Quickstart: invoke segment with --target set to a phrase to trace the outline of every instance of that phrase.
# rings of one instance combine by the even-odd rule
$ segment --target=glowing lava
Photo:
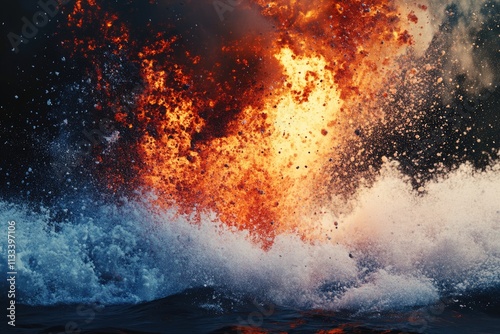
[[[248,231],[253,239],[264,247],[269,247],[278,233],[297,233],[305,239],[319,238],[333,228],[334,213],[328,202],[329,195],[337,190],[327,188],[328,162],[336,158],[336,151],[354,132],[354,127],[384,116],[377,104],[398,65],[397,61],[413,42],[407,26],[416,20],[418,14],[401,12],[393,1],[374,0],[370,1],[254,1],[240,8],[242,15],[258,15],[266,24],[259,23],[262,27],[242,33],[230,24],[208,52],[189,41],[182,28],[173,26],[176,22],[169,22],[162,32],[154,29],[144,43],[132,39],[117,15],[108,13],[93,1],[78,0],[68,23],[74,29],[82,29],[87,22],[100,22],[99,36],[87,42],[88,50],[80,50],[83,40],[75,38],[75,47],[86,56],[110,43],[114,45],[111,52],[126,61],[137,65],[141,84],[131,112],[120,112],[115,100],[108,103],[117,121],[134,133],[135,139],[126,143],[141,163],[135,171],[133,184],[156,194],[155,206],[178,209],[179,213],[192,216],[195,222],[203,214],[215,213],[221,222]],[[131,181],[114,177],[108,180],[126,183]],[[213,11],[214,25],[219,24],[217,14]],[[105,70],[96,64],[98,74]],[[107,170],[113,175],[120,170]]]

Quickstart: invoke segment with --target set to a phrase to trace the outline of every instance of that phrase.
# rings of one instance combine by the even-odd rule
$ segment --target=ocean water
[[[425,332],[471,332],[494,333],[500,328],[498,297],[500,281],[500,209],[498,203],[500,175],[497,165],[484,172],[476,172],[465,165],[442,180],[429,184],[425,195],[417,195],[389,162],[374,187],[361,190],[352,213],[340,218],[342,222],[329,241],[313,244],[292,235],[278,236],[272,248],[266,251],[249,241],[245,232],[222,229],[207,216],[200,225],[193,225],[184,218],[166,213],[153,215],[139,202],[124,202],[119,206],[79,198],[66,204],[68,219],[54,222],[49,208],[34,208],[5,202],[1,203],[2,220],[16,220],[17,271],[16,301],[19,305],[15,327],[27,332],[64,332],[66,323],[75,324],[85,332],[203,333],[244,332],[316,332],[338,328],[347,332],[392,331]],[[2,252],[7,252],[6,239],[1,242]],[[7,272],[6,263],[0,263],[1,272]]]
[[[1,50],[0,155],[0,302],[2,309],[0,333],[500,333],[500,105],[498,48],[500,33],[499,1],[345,1],[340,3],[295,1],[138,1],[116,2],[76,0],[67,3],[35,32],[21,29],[41,7],[28,1],[9,2],[2,14],[2,35],[7,37]],[[35,35],[16,47],[12,34]]]

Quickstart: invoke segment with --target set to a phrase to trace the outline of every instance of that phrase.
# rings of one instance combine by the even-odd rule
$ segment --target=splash
[[[185,217],[180,217],[172,210],[156,214],[147,208],[147,198],[142,203],[128,202],[121,205],[97,203],[83,197],[72,203],[59,203],[75,213],[68,221],[58,222],[52,219],[54,207],[35,211],[0,201],[1,218],[17,221],[16,239],[20,302],[27,304],[45,304],[95,302],[110,304],[134,303],[161,298],[194,287],[209,286],[221,289],[227,293],[241,293],[282,305],[335,311],[345,309],[355,312],[382,312],[435,303],[441,298],[497,289],[500,283],[498,272],[500,268],[500,211],[497,200],[500,181],[499,164],[484,172],[478,172],[469,166],[463,166],[445,179],[429,183],[427,196],[418,196],[403,179],[394,162],[387,162],[373,188],[361,188],[355,199],[351,213],[342,215],[338,230],[328,241],[313,244],[302,241],[297,235],[277,234],[272,246],[265,251],[249,239],[249,231],[235,231],[223,223],[220,227],[213,223],[214,216],[203,216],[200,225],[194,225]],[[8,249],[5,239],[0,245],[1,251]],[[0,269],[5,270],[6,263],[0,263]]]

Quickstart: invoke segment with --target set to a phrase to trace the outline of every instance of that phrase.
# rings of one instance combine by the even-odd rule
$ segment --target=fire
[[[337,150],[353,135],[355,124],[365,124],[383,116],[378,102],[398,67],[398,59],[406,53],[412,42],[407,26],[417,20],[418,13],[404,13],[391,0],[351,1],[314,1],[279,0],[271,2],[255,0],[240,9],[259,15],[267,23],[265,34],[250,30],[235,39],[231,30],[217,41],[220,45],[206,52],[190,43],[168,23],[164,31],[152,29],[145,43],[132,39],[130,29],[117,14],[106,11],[94,0],[77,0],[67,24],[76,31],[90,25],[98,25],[99,37],[73,38],[74,51],[94,60],[108,43],[113,43],[109,52],[137,66],[141,84],[132,112],[122,112],[113,97],[110,80],[104,77],[102,65],[95,65],[98,89],[103,91],[116,120],[134,134],[134,140],[128,142],[130,153],[141,162],[134,166],[133,183],[122,177],[108,177],[111,186],[130,183],[156,195],[153,206],[162,209],[172,208],[196,221],[203,215],[214,214],[224,224],[249,231],[251,238],[264,247],[271,246],[275,236],[281,233],[297,233],[305,239],[317,239],[333,229],[335,213],[328,203],[328,195],[337,190],[327,188],[328,162],[336,158]],[[121,171],[108,168],[105,173],[115,175]],[[124,165],[130,156],[121,156]]]

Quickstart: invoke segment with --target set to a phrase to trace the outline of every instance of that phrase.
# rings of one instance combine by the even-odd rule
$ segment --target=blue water
[[[190,332],[210,333],[239,326],[251,314],[261,320],[245,325],[285,331],[296,325],[298,332],[326,329],[345,324],[346,328],[385,329],[419,332],[467,331],[463,323],[479,325],[484,333],[494,333],[500,325],[497,300],[500,283],[500,209],[498,202],[500,175],[497,165],[482,174],[465,166],[441,180],[428,184],[426,196],[417,195],[390,164],[373,187],[361,190],[349,213],[339,217],[339,227],[329,240],[310,244],[293,235],[280,235],[271,249],[266,251],[249,241],[245,232],[221,228],[214,217],[205,217],[201,225],[193,225],[183,218],[170,213],[152,214],[143,203],[125,202],[118,205],[82,198],[71,200],[61,207],[65,215],[56,219],[52,208],[35,208],[2,202],[0,208],[3,221],[16,220],[17,281],[18,325],[38,331],[52,331],[74,318],[76,307],[97,307],[96,318],[88,323],[88,330],[99,328],[123,328],[130,331],[177,333]],[[6,254],[6,238],[1,241],[1,251]],[[6,263],[2,260],[0,271],[7,272]],[[274,308],[268,315],[263,305]],[[8,290],[4,280],[2,290]]]

